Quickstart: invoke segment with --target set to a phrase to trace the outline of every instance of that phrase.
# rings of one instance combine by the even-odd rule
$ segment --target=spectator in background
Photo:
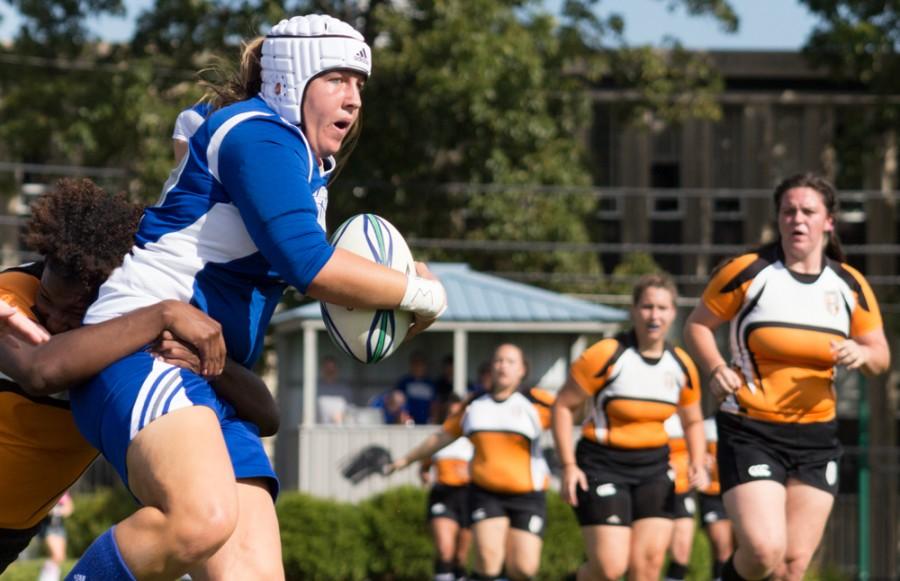
[[[406,408],[416,424],[429,424],[433,416],[432,407],[436,398],[436,386],[428,377],[428,363],[422,351],[415,351],[410,355],[409,364],[409,373],[403,376],[397,381],[396,390],[404,394],[406,398]]]
[[[43,539],[48,555],[39,574],[38,581],[59,581],[61,576],[61,568],[66,556],[67,534],[62,520],[72,514],[74,506],[71,496],[66,491],[42,523],[40,535]]]
[[[319,381],[317,395],[317,424],[340,425],[345,423],[349,403],[352,398],[352,388],[340,379],[340,372],[337,361],[331,356],[322,357],[319,373]]]
[[[403,425],[413,423],[413,420],[406,406],[406,397],[404,393],[396,389],[392,389],[384,392],[376,396],[370,401],[369,406],[383,410],[384,424]]]

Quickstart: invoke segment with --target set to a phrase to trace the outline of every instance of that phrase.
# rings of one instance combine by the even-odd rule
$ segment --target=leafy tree
[[[666,50],[626,47],[622,39],[623,21],[618,15],[598,16],[598,0],[566,0],[555,15],[537,0],[309,0],[291,3],[280,0],[159,0],[139,17],[134,38],[127,44],[108,47],[86,32],[87,18],[124,11],[121,0],[6,0],[22,14],[24,24],[12,46],[0,52],[1,115],[0,138],[11,158],[37,162],[124,167],[131,177],[128,188],[153,200],[172,162],[168,137],[175,114],[200,96],[195,70],[237,62],[241,38],[251,38],[286,15],[317,10],[344,18],[365,32],[375,50],[375,73],[367,91],[364,135],[358,152],[333,188],[332,222],[357,211],[377,209],[413,238],[482,240],[587,242],[592,240],[594,203],[592,196],[560,195],[543,186],[589,186],[591,178],[585,149],[592,111],[589,90],[611,81],[640,95],[625,112],[634,119],[676,121],[691,116],[716,116],[715,94],[720,88],[716,74],[703,59],[670,42]],[[475,267],[491,270],[600,273],[595,256],[560,252],[467,253]],[[718,18],[727,29],[738,21],[726,0],[666,0],[666,6]],[[446,248],[430,251],[432,258],[459,259],[460,253]]]
[[[583,135],[592,122],[589,89],[609,77],[641,94],[628,113],[639,120],[650,112],[669,122],[692,116],[716,116],[719,110],[713,98],[720,88],[717,75],[702,58],[693,57],[673,42],[669,51],[623,47],[621,17],[598,18],[595,2],[566,1],[559,16],[550,15],[539,3],[504,0],[418,0],[402,5],[380,4],[367,27],[378,30],[375,55],[376,68],[366,96],[364,138],[345,175],[336,184],[333,206],[339,216],[375,208],[397,222],[402,231],[415,237],[477,240],[590,242],[595,204],[593,196],[552,194],[536,185],[587,186],[591,182]],[[466,259],[481,270],[532,271],[598,274],[601,268],[594,255],[559,252],[466,253]],[[723,2],[691,2],[694,12],[722,10]],[[449,259],[462,257],[458,252],[430,249],[431,258]],[[437,186],[433,184],[472,184],[472,188]]]
[[[848,109],[843,112],[836,144],[845,163],[838,170],[838,185],[853,187],[880,187],[886,190],[897,189],[897,132],[900,125],[900,107],[886,97],[900,92],[900,59],[897,52],[900,41],[900,3],[895,0],[801,0],[819,19],[804,48],[805,53],[813,64],[827,68],[840,79],[863,86],[882,99],[878,106],[864,111]],[[868,181],[866,176],[877,176],[881,183]]]

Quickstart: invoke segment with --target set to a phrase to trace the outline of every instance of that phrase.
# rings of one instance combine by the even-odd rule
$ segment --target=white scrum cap
[[[301,123],[303,98],[307,84],[317,75],[330,70],[349,70],[356,71],[368,77],[371,71],[371,50],[360,33],[343,21],[326,15],[309,15],[283,20],[271,29],[263,43],[261,67],[262,73],[262,97],[271,108],[291,123],[297,125]]]

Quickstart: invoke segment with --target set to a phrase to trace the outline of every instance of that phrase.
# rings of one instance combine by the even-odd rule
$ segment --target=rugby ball
[[[371,310],[347,307],[321,302],[321,312],[328,333],[334,343],[346,354],[363,363],[377,363],[392,354],[404,340],[413,316],[410,312],[398,310]],[[332,245],[407,274],[415,273],[415,265],[407,243],[397,229],[385,219],[373,214],[358,214],[348,219],[336,230],[331,239]]]

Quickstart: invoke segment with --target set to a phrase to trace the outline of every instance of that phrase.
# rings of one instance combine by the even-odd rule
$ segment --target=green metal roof
[[[628,313],[621,309],[600,305],[536,287],[473,271],[466,263],[429,263],[430,270],[442,281],[448,294],[448,310],[441,316],[440,322],[460,322],[549,323],[571,322],[576,323],[620,322],[628,319]],[[282,312],[275,316],[272,321],[275,325],[294,320],[317,319],[321,317],[319,303],[315,302]]]

